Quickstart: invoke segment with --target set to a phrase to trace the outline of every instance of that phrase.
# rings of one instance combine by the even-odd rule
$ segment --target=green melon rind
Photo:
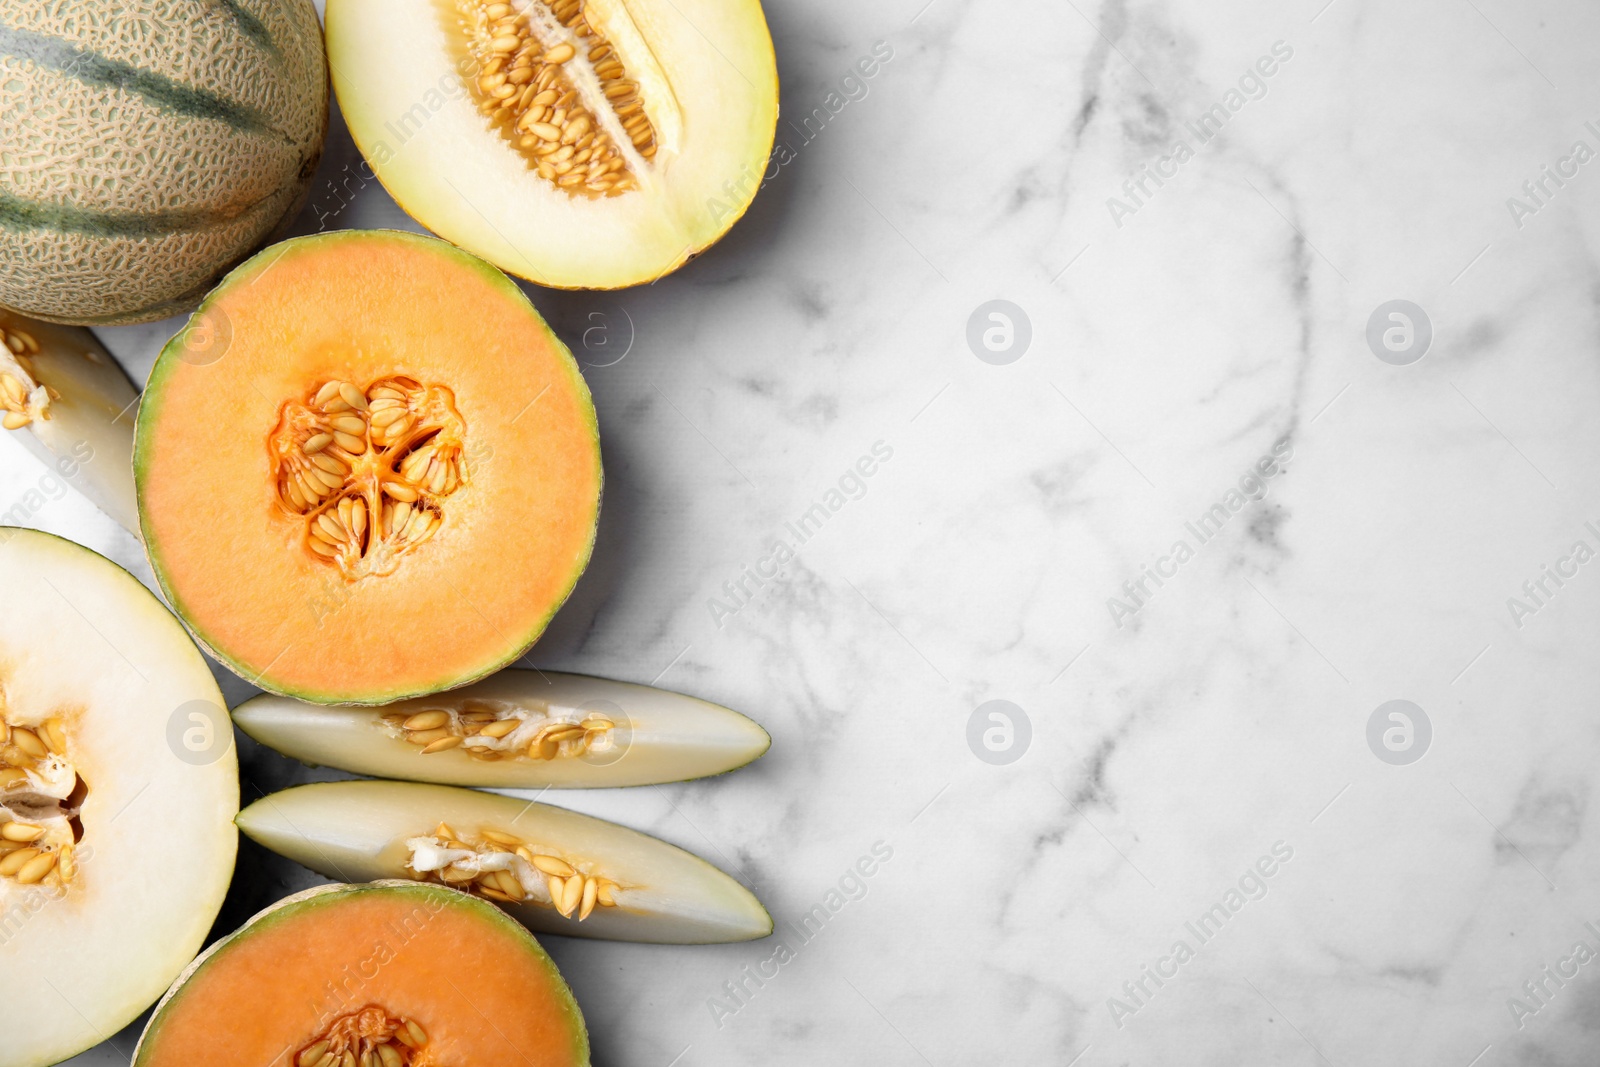
[[[32,528],[0,526],[0,544],[6,543],[19,534],[52,542],[54,548],[66,555],[102,565],[134,585],[147,595],[151,606],[158,612],[178,622],[174,614],[145,588],[133,574],[109,558],[64,537]],[[238,836],[236,832],[232,838],[234,849],[225,861],[226,875],[219,880],[212,899],[196,898],[192,887],[188,888],[191,908],[212,916],[219,914],[236,869]],[[133,1022],[145,1009],[146,1005],[133,1009],[125,1018],[117,1019],[111,1029],[113,1033]],[[223,758],[229,761],[234,788],[238,786],[237,753],[231,753]],[[195,658],[202,673],[209,674],[210,670],[199,651],[191,646],[189,652]],[[217,706],[224,708],[227,704],[217,689]],[[192,963],[180,976],[194,968]]]
[[[214,91],[183,84],[157,71],[147,70],[122,60],[113,59],[72,41],[0,23],[0,48],[9,56],[32,62],[35,68],[61,74],[85,85],[114,87],[129,93],[165,113],[186,117],[217,121],[243,133],[282,136],[260,112]]]
[[[190,981],[200,976],[213,958],[255,930],[269,928],[311,908],[329,905],[352,895],[370,892],[403,893],[442,902],[446,906],[462,906],[496,929],[522,942],[553,981],[554,989],[575,1039],[578,1065],[589,1064],[590,1045],[586,1024],[572,991],[543,946],[522,925],[489,903],[441,886],[405,880],[382,880],[363,884],[332,883],[313,887],[281,899],[250,918],[244,925],[207,948],[179,975],[157,1004],[134,1050],[130,1067],[140,1067],[146,1044],[153,1038],[159,1040],[164,1011]]]
[[[41,313],[37,310],[23,310],[0,302],[0,309],[18,315],[57,325],[73,325],[89,327],[105,327],[137,324],[175,316],[193,308],[218,280],[214,276],[185,293],[159,302],[135,312],[117,313],[99,316],[77,316],[69,318],[52,317]]]
[[[352,699],[344,694],[282,688],[223,651],[189,617],[171,585],[158,543],[151,536],[143,489],[148,476],[149,436],[161,414],[164,385],[181,360],[188,332],[231,287],[247,283],[284,257],[309,252],[323,245],[350,241],[393,240],[449,257],[475,272],[529,312],[555,350],[583,402],[587,427],[593,439],[595,456],[600,456],[600,434],[592,395],[574,357],[522,291],[503,272],[473,254],[440,239],[399,230],[343,230],[293,238],[268,247],[230,271],[193,312],[187,324],[161,349],[142,393],[136,419],[133,470],[138,498],[140,531],[153,572],[161,591],[198,644],[240,677],[269,692],[322,705],[374,706],[460,687],[481,680],[521,658],[543,634],[557,611],[565,604],[592,557],[604,493],[604,465],[597,460],[597,500],[595,518],[581,556],[564,591],[511,652],[469,675],[424,683],[415,688],[368,694],[366,699]]]
[[[186,85],[156,71],[105,56],[83,44],[0,22],[0,56],[28,60],[37,69],[62,74],[82,83],[128,92],[166,116],[213,122],[258,136],[286,137],[260,113],[217,92]],[[311,184],[325,145],[329,126],[330,80],[316,9],[305,3],[308,36],[314,33],[320,78],[320,120],[314,134],[306,141],[292,197],[278,203],[278,216],[249,242],[188,288],[117,312],[52,314],[46,309],[17,307],[0,302],[0,308],[53,324],[109,326],[150,322],[191,309],[225,273],[287,230],[309,197]],[[44,230],[55,233],[76,233],[88,238],[111,238],[142,234],[159,238],[206,231],[208,223],[226,224],[277,200],[277,194],[231,214],[201,209],[175,213],[158,211],[111,213],[0,195],[0,233]],[[242,40],[277,60],[283,51],[264,23],[234,0],[217,0],[216,10],[231,23]]]

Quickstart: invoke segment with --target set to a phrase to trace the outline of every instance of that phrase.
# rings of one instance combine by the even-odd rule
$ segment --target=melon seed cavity
[[[441,822],[431,834],[406,839],[410,855],[406,865],[417,880],[438,882],[503,904],[532,902],[556,909],[562,916],[584,922],[597,907],[617,907],[616,893],[621,887],[618,882],[596,874],[587,862],[540,851],[536,846],[504,831],[483,829],[474,842]]]
[[[53,391],[37,384],[31,359],[41,351],[38,342],[30,333],[13,325],[0,324],[0,343],[5,347],[0,353],[0,412],[0,424],[7,430],[21,429],[35,420],[50,418],[49,401],[60,398]]]
[[[302,544],[310,556],[335,568],[348,580],[392,573],[405,555],[434,536],[445,521],[444,501],[468,480],[463,453],[466,429],[450,389],[404,377],[386,377],[361,388],[347,381],[330,380],[309,391],[306,399],[286,402],[269,442],[278,501],[284,513],[302,526]]]
[[[294,1057],[295,1067],[410,1067],[428,1045],[429,1035],[416,1020],[391,1014],[382,1007],[370,1005],[356,1012],[341,1015],[311,1041],[299,1050]]]
[[[459,19],[474,74],[471,87],[481,112],[490,118],[491,127],[518,150],[540,176],[571,195],[591,198],[616,196],[638,187],[639,178],[656,158],[661,146],[638,80],[632,76],[617,45],[600,31],[593,4],[580,0],[517,0],[513,3],[460,0]]]
[[[514,706],[498,706],[468,699],[459,710],[440,707],[411,713],[387,712],[381,718],[389,729],[427,755],[459,748],[473,758],[490,762],[506,759],[550,760],[580,757],[592,751],[605,752],[615,741],[616,722],[601,713],[552,707],[536,711]]]
[[[12,719],[0,694],[0,887],[7,883],[66,887],[77,877],[75,819],[86,790],[69,760],[67,728],[62,718],[54,715],[41,723],[26,725]]]

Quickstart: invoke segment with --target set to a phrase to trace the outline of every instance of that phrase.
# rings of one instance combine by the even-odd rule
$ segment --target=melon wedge
[[[138,392],[112,357],[88,329],[41,322],[0,312],[0,424],[18,434],[20,440],[59,478],[73,485],[113,519],[138,536],[137,510],[131,473],[134,415]]]
[[[238,769],[222,696],[203,658],[174,618],[140,583],[116,565],[83,547],[36,531],[0,527],[0,582],[7,591],[7,610],[0,612],[0,973],[7,980],[0,1001],[0,1059],[9,1067],[51,1065],[109,1037],[155,1000],[197,952],[223,901],[237,852]]]
[[[468,687],[375,709],[331,709],[272,695],[257,696],[233,710],[234,722],[256,740],[305,762],[374,776],[470,786],[579,788],[642,785],[699,778],[732,770],[758,758],[771,745],[768,733],[742,714],[696,698],[645,686],[558,672],[510,669]]]
[[[487,264],[437,239],[390,231],[343,231],[292,240],[269,248],[228,276],[158,357],[139,408],[134,459],[141,526],[153,571],[176,611],[218,659],[258,687],[318,703],[375,704],[446,689],[476,680],[519,657],[538,638],[587,563],[595,535],[601,485],[598,431],[589,392],[570,354],[510,280]]]
[[[238,826],[255,841],[326,876],[345,880],[414,879],[450,885],[499,903],[532,930],[573,936],[655,943],[716,943],[756,939],[772,933],[772,919],[752,894],[721,870],[685,851],[648,835],[593,817],[508,796],[446,786],[398,782],[344,781],[297,786],[259,799],[238,815]]]
[[[616,288],[654,280],[713,243],[743,214],[761,183],[773,144],[778,108],[777,66],[765,18],[756,0],[327,0],[326,34],[334,87],[353,138],[381,182],[403,207],[429,229],[523,278],[561,288]]]
[[[133,1057],[133,1067],[467,1067],[502,1064],[529,1067],[583,1067],[589,1063],[588,1038],[579,1008],[551,959],[532,937],[492,906],[442,887],[392,882],[373,885],[325,885],[285,898],[212,947],[180,977],[152,1015]]]

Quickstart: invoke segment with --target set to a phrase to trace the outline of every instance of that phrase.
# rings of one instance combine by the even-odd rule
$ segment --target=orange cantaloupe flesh
[[[304,238],[271,247],[231,274],[196,313],[205,335],[174,338],[156,364],[141,407],[135,459],[142,525],[153,568],[169,599],[200,639],[235,671],[263,688],[321,703],[379,703],[467,683],[515,659],[536,639],[589,560],[602,482],[593,402],[572,358],[515,286],[496,269],[435,239],[387,231],[347,231]],[[472,478],[444,502],[446,522],[392,573],[348,581],[305,549],[303,529],[280,508],[268,445],[283,404],[334,378],[365,386],[394,374],[450,387],[467,429],[464,449]]]
[[[415,1063],[441,1067],[512,1064],[528,1067],[570,1067],[588,1062],[588,1041],[580,1013],[553,964],[534,940],[494,907],[441,887],[364,887],[348,887],[294,902],[259,918],[198,963],[158,1010],[137,1052],[136,1067],[285,1067],[336,1018],[372,1005],[421,1024],[429,1042]]]

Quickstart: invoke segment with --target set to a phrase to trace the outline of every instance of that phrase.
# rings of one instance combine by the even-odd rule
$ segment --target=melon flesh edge
[[[0,876],[0,972],[9,979],[0,1002],[0,1028],[7,1067],[35,1067],[56,1062],[107,1039],[156,999],[200,947],[222,903],[232,872],[238,835],[230,821],[238,806],[237,766],[221,695],[204,660],[176,621],[142,585],[109,561],[77,545],[37,531],[0,528],[0,577],[8,591],[8,610],[0,614],[0,678],[9,722],[30,726],[55,713],[64,720],[70,762],[89,789],[79,814],[84,833],[75,847],[77,874],[64,889],[24,885]],[[183,730],[208,730],[186,751]]]
[[[13,315],[0,317],[0,325],[12,333],[23,332],[37,342],[40,352],[27,357],[34,373],[30,374],[10,352],[0,347],[0,372],[20,379],[29,390],[29,411],[34,420],[14,434],[55,475],[73,485],[106,514],[138,538],[137,508],[132,473],[133,435],[138,392],[111,355],[87,329],[46,323]]]
[[[751,762],[767,751],[771,738],[760,726],[737,712],[696,698],[646,686],[558,672],[510,669],[470,686],[441,694],[389,704],[381,710],[324,707],[273,695],[257,696],[234,709],[234,722],[254,739],[305,762],[381,777],[459,785],[517,788],[588,788],[656,784],[721,774]],[[409,716],[432,709],[469,706],[526,710],[532,717],[518,735],[527,733],[549,713],[573,722],[591,712],[608,716],[619,725],[605,746],[584,755],[542,760],[521,756],[489,762],[474,758],[462,747],[423,755],[421,747],[404,739],[403,731],[385,722],[383,716]]]
[[[687,944],[743,941],[767,936],[773,930],[771,917],[749,891],[715,866],[671,844],[607,821],[519,798],[454,787],[401,782],[345,781],[298,786],[260,799],[238,815],[239,828],[254,840],[326,876],[350,881],[416,877],[406,866],[413,854],[408,842],[431,834],[442,820],[459,834],[476,835],[483,829],[499,830],[525,840],[534,851],[592,864],[593,872],[628,887],[617,892],[618,908],[598,908],[582,923],[562,915],[546,903],[533,899],[506,909],[534,931],[610,940]]]
[[[632,0],[627,5],[589,1],[592,6],[621,13],[642,38],[669,86],[680,122],[674,141],[641,176],[642,189],[593,200],[569,194],[541,178],[479,111],[470,84],[458,74],[465,53],[447,4],[394,4],[386,0],[329,0],[326,27],[334,88],[356,143],[392,196],[429,229],[527,280],[557,288],[616,288],[654,280],[714,242],[744,213],[762,181],[776,130],[778,93],[775,55],[761,6],[752,0]],[[651,91],[645,84],[646,109],[652,116]]]
[[[367,1006],[420,1010],[441,1034],[432,1005],[371,1003],[384,1000],[384,973],[436,916],[453,906],[476,927],[471,936],[508,946],[534,987],[548,1020],[553,1014],[571,1047],[547,1040],[518,1049],[529,1064],[561,1063],[566,1067],[588,1067],[589,1039],[580,1009],[552,960],[539,943],[488,905],[437,886],[423,886],[411,881],[383,880],[363,884],[325,883],[283,898],[250,918],[244,925],[211,945],[183,971],[159,1001],[130,1059],[134,1067],[171,1062],[168,1045],[198,1042],[232,1067],[226,1045],[227,1025],[208,1012],[180,1022],[187,995],[218,982],[228,984],[238,996],[237,1011],[251,1022],[252,1037],[267,1031],[274,1049],[292,1050],[312,1036],[309,1032],[339,1016]],[[377,902],[398,913],[377,926],[357,919],[348,924],[358,942],[341,951],[337,966],[327,972],[305,967],[306,957],[297,952],[256,961],[272,968],[265,974],[236,957],[257,934],[298,936],[322,943],[341,934],[341,906]],[[263,980],[282,990],[302,981],[307,987],[290,995],[293,1018],[250,1016],[261,1000],[248,992]],[[470,1003],[466,1029],[482,1031],[483,1010]],[[181,1034],[172,1042],[174,1027],[205,1027],[204,1035]],[[407,960],[413,976],[420,967],[433,971],[433,960]],[[419,1065],[438,1063],[431,1049],[415,1061]],[[460,961],[439,958],[441,968]],[[499,991],[504,992],[506,975],[500,974]],[[309,1013],[299,1010],[307,1004],[317,1010]],[[353,977],[365,980],[353,989]],[[455,941],[457,950],[472,948]]]

